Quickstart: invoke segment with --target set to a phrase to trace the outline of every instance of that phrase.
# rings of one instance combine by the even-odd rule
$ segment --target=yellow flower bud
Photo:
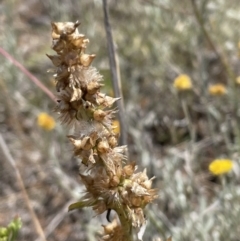
[[[188,75],[182,74],[183,75],[179,75],[174,81],[174,82],[173,86],[179,91],[183,91],[192,89],[192,83],[190,77]]]
[[[107,114],[106,112],[100,109],[99,109],[95,111],[94,110],[93,116],[94,120],[99,121],[99,122],[103,121],[103,120]]]
[[[218,96],[225,95],[227,93],[227,89],[226,89],[225,85],[221,84],[215,84],[210,86],[209,86],[208,90],[209,94],[213,95],[214,96]]]
[[[38,119],[37,122],[39,126],[48,131],[52,130],[53,128],[54,130],[55,125],[55,121],[51,116],[46,113],[41,113],[38,115]]]

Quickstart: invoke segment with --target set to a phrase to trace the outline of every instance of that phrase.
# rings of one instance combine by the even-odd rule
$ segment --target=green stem
[[[133,241],[132,225],[131,218],[130,220],[126,214],[125,209],[121,207],[122,208],[117,208],[113,209],[117,212],[121,225],[122,229],[124,232],[123,236],[123,240],[128,241]],[[127,210],[127,207],[126,208]]]

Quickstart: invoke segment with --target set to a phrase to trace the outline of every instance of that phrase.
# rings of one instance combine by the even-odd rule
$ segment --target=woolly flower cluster
[[[99,214],[111,209],[115,210],[118,215],[120,223],[114,223],[111,230],[104,228],[103,240],[117,240],[121,241],[131,240],[133,227],[140,228],[145,223],[145,219],[143,209],[148,203],[153,201],[156,197],[156,190],[151,188],[153,178],[149,179],[146,174],[146,170],[136,173],[137,166],[134,163],[126,164],[126,157],[124,154],[126,150],[126,146],[122,146],[118,147],[117,139],[118,135],[114,130],[112,122],[116,110],[110,108],[119,99],[107,96],[99,91],[102,85],[102,77],[95,68],[90,66],[96,55],[90,55],[85,53],[87,45],[89,41],[84,35],[79,33],[77,27],[81,24],[69,22],[57,22],[52,24],[52,48],[57,54],[48,56],[56,68],[54,76],[56,81],[57,97],[57,105],[55,110],[60,116],[62,123],[72,125],[76,133],[68,137],[73,146],[74,155],[81,159],[80,176],[86,187],[86,193],[79,202],[70,205],[69,210],[85,207],[91,207]]]

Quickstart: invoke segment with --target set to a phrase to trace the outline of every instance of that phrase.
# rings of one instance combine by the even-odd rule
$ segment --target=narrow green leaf
[[[86,207],[86,203],[84,201],[80,201],[72,204],[68,207],[68,211],[71,211],[76,209],[80,209]]]

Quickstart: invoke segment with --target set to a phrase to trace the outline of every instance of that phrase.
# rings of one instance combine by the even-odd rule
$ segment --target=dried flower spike
[[[156,197],[156,190],[151,188],[153,179],[148,178],[145,171],[136,173],[136,163],[126,164],[125,146],[117,147],[117,142],[118,134],[116,130],[116,121],[113,125],[113,120],[116,110],[110,108],[118,98],[113,98],[99,92],[102,85],[102,77],[96,69],[91,64],[96,55],[85,53],[87,45],[89,41],[83,34],[79,34],[77,29],[79,22],[73,23],[69,22],[63,23],[59,22],[57,23],[52,23],[52,36],[53,40],[52,47],[55,51],[57,55],[47,55],[50,59],[56,68],[54,76],[56,81],[57,99],[58,104],[54,110],[59,114],[62,124],[72,125],[75,130],[75,134],[68,137],[73,146],[73,151],[75,156],[81,159],[81,168],[80,176],[86,188],[86,194],[76,203],[70,205],[69,210],[86,207],[91,207],[98,215],[110,209],[116,210],[120,223],[114,220],[112,225],[104,226],[103,240],[110,240],[127,241],[132,240],[132,230],[135,228],[140,229],[145,223],[145,218],[143,210],[147,204],[153,201]]]

